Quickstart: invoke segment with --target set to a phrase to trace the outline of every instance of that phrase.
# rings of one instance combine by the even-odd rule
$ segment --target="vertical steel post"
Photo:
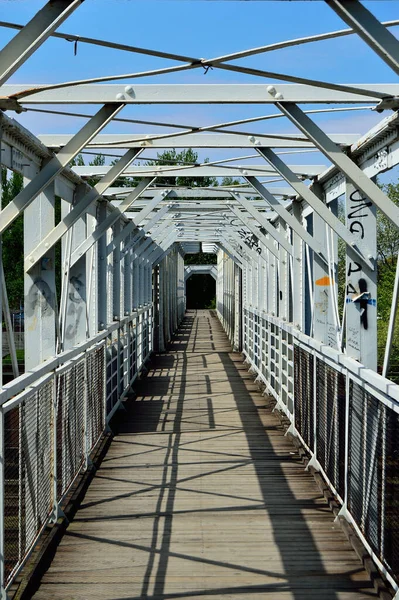
[[[64,292],[64,296],[66,300],[63,330],[63,346],[64,350],[74,347],[86,339],[87,284],[86,265],[86,255],[84,255],[70,268],[68,278],[64,278],[63,285],[68,286]],[[84,215],[73,225],[71,243],[70,248],[63,238],[63,264],[67,263],[71,254],[87,236],[86,231],[86,215]],[[85,193],[85,189],[82,186],[75,191],[74,204],[79,202],[79,200]],[[66,203],[63,202],[63,209]]]
[[[295,327],[301,331],[304,331],[304,307],[303,302],[304,280],[304,271],[303,267],[304,251],[304,244],[301,237],[294,232],[293,235],[293,248],[294,250],[292,266],[293,273],[292,275],[293,287],[292,291],[293,313],[293,322]],[[293,202],[292,208],[294,217],[302,224],[302,207],[300,202]]]
[[[97,257],[98,261],[97,282],[97,303],[98,319],[97,328],[99,331],[106,328],[108,319],[107,316],[108,312],[107,307],[108,300],[107,285],[107,265],[108,261],[107,254],[107,239],[110,234],[107,230],[99,240],[97,244]],[[100,223],[105,220],[107,211],[106,204],[105,202],[99,202],[97,207],[98,221]]]
[[[325,249],[325,255],[329,261],[328,265],[315,253],[312,254],[313,258],[312,268],[313,280],[313,293],[314,297],[313,306],[313,335],[315,339],[334,348],[338,348],[339,331],[337,331],[338,324],[337,320],[338,316],[334,303],[338,296],[337,292],[338,288],[337,281],[337,266],[338,238],[336,234],[332,232],[323,219],[314,211],[312,224],[314,237]],[[313,191],[320,200],[324,201],[324,194],[321,186],[314,183],[312,187]],[[331,240],[333,241],[333,247],[332,249]]]
[[[55,260],[55,251],[53,247],[30,271],[24,273],[25,315],[25,370],[27,371],[55,355],[56,345],[55,333],[56,329],[56,309]],[[26,257],[54,226],[54,213],[55,203],[54,184],[50,184],[24,211],[24,251]],[[36,176],[35,167],[30,167],[26,173],[28,181]]]
[[[113,295],[112,293],[113,301],[113,320],[120,320],[122,315],[121,310],[122,295],[121,294],[122,282],[121,265],[122,267],[120,244],[118,244],[114,250],[113,255]],[[120,232],[120,228],[119,221],[117,221],[112,228],[113,236],[116,237]]]
[[[348,245],[346,255],[346,350],[348,355],[373,370],[377,370],[377,268],[373,271],[360,261]],[[376,209],[372,202],[357,188],[347,180],[346,187],[346,223],[356,245],[360,247],[366,243],[370,253],[368,257],[376,265],[377,246],[376,239]]]

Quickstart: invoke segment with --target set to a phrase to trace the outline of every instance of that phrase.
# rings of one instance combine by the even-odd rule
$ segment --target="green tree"
[[[391,310],[392,297],[399,250],[399,229],[392,224],[382,213],[381,211],[377,211],[377,242],[378,264],[378,299],[377,303],[378,317],[378,364],[382,365],[384,357],[389,321]],[[389,375],[392,379],[399,380],[399,317],[397,317],[395,324],[391,356],[391,367]],[[395,184],[391,183],[380,186],[393,203],[399,206],[399,182]]]
[[[10,308],[13,310],[17,310],[23,302],[24,288],[24,264],[23,266],[24,253],[23,242],[24,238],[23,215],[21,215],[6,229],[2,236],[2,251],[3,265]],[[10,176],[6,168],[1,168],[1,174],[2,196],[1,202],[3,208],[9,204],[13,199],[23,188],[23,177],[20,173],[12,172]]]
[[[151,160],[146,163],[147,166],[164,166],[164,167],[176,165],[185,166],[194,166],[198,164],[198,153],[190,148],[178,152],[174,149],[165,151],[157,154],[157,160],[151,161]],[[186,177],[184,175],[177,177],[161,177],[157,178],[156,185],[190,187],[188,188],[199,187],[209,187],[218,185],[217,179],[214,177]],[[204,161],[204,163],[210,162],[209,161],[208,157]]]
[[[240,181],[231,177],[224,177],[222,180],[221,186],[228,187],[232,187],[240,185]]]
[[[105,156],[101,154],[96,155],[93,160],[88,163],[89,166],[105,166]],[[70,167],[77,166],[85,166],[84,158],[82,154],[78,154],[70,163]],[[101,177],[87,177],[87,182],[93,187],[100,181]]]
[[[217,264],[217,258],[216,254],[206,253],[201,252],[194,254],[187,254],[184,259],[185,265],[190,265],[195,264],[193,265],[210,264]]]
[[[377,248],[379,265],[380,269],[384,269],[395,270],[396,266],[396,261],[399,251],[399,228],[393,226],[390,220],[379,211],[377,212]],[[391,183],[381,186],[381,187],[390,200],[399,206],[399,181],[396,185]]]

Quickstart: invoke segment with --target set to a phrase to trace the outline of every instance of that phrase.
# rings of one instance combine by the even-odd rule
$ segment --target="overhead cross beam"
[[[277,103],[278,107],[319,149],[348,179],[355,187],[363,193],[365,197],[372,201],[393,224],[397,228],[399,224],[399,209],[369,177],[358,167],[354,161],[350,158],[313,122],[311,118],[304,114],[302,110],[295,104],[289,103]],[[272,161],[275,167],[276,160]],[[267,151],[269,157],[271,151]]]
[[[296,174],[270,149],[263,148],[258,150],[261,155],[274,167],[295,190],[299,196],[305,200],[313,209],[316,213],[320,215],[329,226],[344,240],[347,245],[351,246],[353,250],[364,264],[369,268],[374,269],[374,265],[369,256],[367,248],[361,247],[353,241],[353,237],[350,232],[346,227],[329,209],[310,188],[297,178]],[[369,180],[362,172],[361,170],[356,167],[365,179]],[[343,155],[350,162],[354,165],[349,158]],[[325,135],[322,131],[324,138],[330,139]],[[335,146],[336,150],[339,147]]]
[[[135,149],[131,149],[116,163],[110,169],[105,177],[99,182],[74,205],[70,211],[58,224],[25,259],[25,270],[28,271],[49,251],[76,222],[80,218],[87,212],[92,203],[96,201],[101,195],[118,177],[140,151]]]
[[[196,166],[139,166],[133,165],[126,169],[121,176],[126,177],[185,177],[189,178],[206,177],[222,177],[271,176],[276,175],[276,169],[267,165],[248,165],[226,166],[203,163]],[[73,169],[75,173],[81,177],[90,177],[103,176],[107,174],[111,167],[106,166],[74,166]],[[290,165],[290,169],[298,175],[306,177],[313,177],[325,171],[327,167],[324,165]]]
[[[108,104],[102,107],[70,141],[58,154],[51,159],[29,183],[0,213],[0,233],[2,233],[24,210],[62,171],[71,161],[100,130],[108,124],[124,105],[120,103],[118,104]]]
[[[62,89],[47,89],[39,84],[35,90],[30,86],[29,92],[20,99],[21,105],[26,106],[41,104],[100,104],[111,103],[142,104],[270,104],[276,103],[275,90],[282,94],[284,101],[302,104],[323,104],[336,103],[353,104],[370,103],[370,97],[378,101],[385,97],[399,95],[399,84],[372,84],[373,89],[370,93],[370,85],[349,84],[357,92],[326,89],[314,85],[294,84],[216,84],[212,85],[206,84],[137,84],[132,85],[116,84],[81,85]],[[26,85],[5,85],[0,88],[0,95],[13,96],[17,99],[26,91]]]
[[[3,85],[7,80],[44,42],[80,5],[85,0],[50,0],[0,52],[0,85]]]
[[[189,133],[183,136],[165,137],[148,136],[148,134],[102,134],[93,139],[87,148],[94,149],[142,147],[149,148],[238,148],[254,148],[260,144],[267,147],[282,148],[315,148],[309,140],[298,140],[298,135],[281,134],[281,139],[277,133],[271,137],[266,134],[256,134],[249,136],[245,133],[232,132],[230,133]],[[70,139],[72,135],[64,134],[46,134],[38,136],[39,140],[50,149],[62,148]],[[358,141],[360,134],[343,133],[341,134],[332,134],[332,138],[336,143],[349,146]]]
[[[332,8],[341,18],[346,23],[385,61],[398,75],[399,73],[399,40],[362,4],[357,0],[325,0],[326,4]]]
[[[76,249],[71,257],[71,265],[75,264],[100,238],[107,230],[114,225],[123,214],[123,211],[128,208],[153,181],[154,179],[146,178],[139,183],[136,188],[125,200],[122,206],[109,214],[96,228],[89,237],[84,240]]]

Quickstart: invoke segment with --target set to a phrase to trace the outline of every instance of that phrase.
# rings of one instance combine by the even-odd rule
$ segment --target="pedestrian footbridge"
[[[333,600],[399,599],[399,345],[397,312],[399,293],[397,170],[399,163],[399,43],[392,31],[399,21],[381,22],[358,0],[308,2],[317,14],[338,16],[350,27],[206,59],[155,50],[57,30],[75,10],[91,10],[83,0],[46,0],[26,25],[1,20],[0,29],[9,33],[0,55],[0,129],[2,202],[0,213],[0,308],[3,318],[0,410],[0,600],[230,599]],[[255,59],[275,50],[296,51],[306,44],[350,42],[344,65],[332,53],[328,56],[346,82],[345,65],[356,52],[369,52],[371,82],[376,63],[375,79],[386,83],[338,83],[316,73],[303,76],[265,71]],[[120,52],[120,60],[158,59],[153,70],[72,80],[62,73],[64,41],[100,52]],[[45,83],[20,83],[33,54],[49,61],[52,50],[60,52],[60,70]],[[206,276],[216,288],[215,299],[200,310],[186,310],[186,283]],[[200,110],[184,125],[158,115],[169,106],[174,115],[194,105],[206,105],[207,119],[216,105],[235,117],[202,124]],[[189,71],[196,83],[136,83],[136,79]],[[273,19],[272,3],[256,3],[263,22],[266,4]],[[362,127],[360,133],[349,133],[354,122]],[[297,3],[284,3],[295,16]],[[18,331],[11,315],[18,309]],[[137,134],[136,126],[151,128]]]

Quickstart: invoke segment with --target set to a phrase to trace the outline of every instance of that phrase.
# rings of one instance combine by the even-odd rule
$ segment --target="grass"
[[[17,358],[18,363],[23,363],[24,361],[24,350],[22,349],[18,349],[20,350],[16,350]],[[3,357],[3,363],[2,361],[3,366],[7,366],[12,364],[11,359],[11,355],[9,354]]]

